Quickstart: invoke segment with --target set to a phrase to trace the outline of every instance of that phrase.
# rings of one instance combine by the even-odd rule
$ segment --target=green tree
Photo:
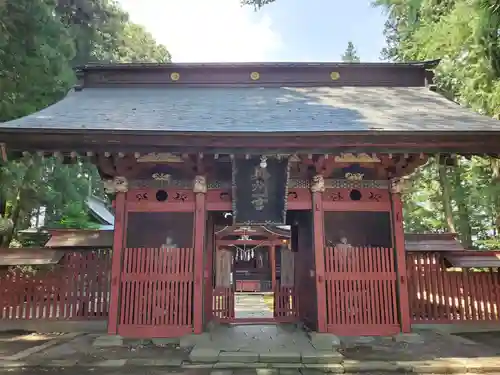
[[[387,46],[382,52],[382,58],[393,61],[442,59],[435,71],[435,79],[438,90],[444,95],[482,114],[498,118],[500,111],[500,47],[500,2],[491,0],[447,0],[435,1],[413,0],[376,0],[375,5],[383,8],[387,15],[385,31]],[[418,192],[413,190],[405,199],[405,217],[407,229],[411,231],[425,228],[430,231],[457,230],[464,247],[497,248],[500,244],[499,234],[500,214],[499,160],[492,157],[477,157],[467,158],[458,156],[450,163],[449,158],[435,158],[415,176],[414,182],[418,187]],[[435,179],[420,178],[431,171]],[[426,196],[427,202],[421,202],[421,196]],[[424,209],[429,207],[435,208],[434,212]]]
[[[360,60],[358,53],[354,45],[350,40],[344,53],[342,54],[341,59],[344,62],[359,62]]]
[[[72,67],[90,62],[170,62],[171,58],[167,48],[158,44],[142,26],[130,22],[128,14],[122,10],[114,0],[0,0],[0,121],[6,121],[35,112],[61,99],[73,85],[75,78]],[[89,194],[105,197],[100,179],[95,166],[84,160],[78,160],[71,164],[65,164],[57,157],[44,158],[37,156],[10,161],[0,167],[0,214],[3,219],[10,219],[14,227],[2,237],[2,246],[8,246],[17,236],[17,232],[30,226],[31,221],[40,217],[43,208],[46,227],[89,228],[95,225],[90,221],[84,203]]]

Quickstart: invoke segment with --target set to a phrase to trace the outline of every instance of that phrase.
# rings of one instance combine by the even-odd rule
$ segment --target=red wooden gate
[[[365,247],[348,249],[348,253],[335,253],[335,249],[328,246],[325,250],[325,278],[327,302],[327,331],[339,335],[390,335],[400,332],[397,303],[396,274],[393,248]]]
[[[213,291],[213,317],[216,321],[225,322],[233,322],[235,318],[235,294],[233,286],[228,287],[215,287]]]
[[[298,301],[296,293],[294,287],[279,286],[279,285],[275,288],[274,295],[274,317],[277,322],[293,322],[299,320],[298,307]]]
[[[124,250],[123,263],[120,284],[120,308],[118,322],[118,334],[129,337],[176,337],[193,332],[193,313],[192,309],[194,277],[194,253],[192,248],[127,248]]]

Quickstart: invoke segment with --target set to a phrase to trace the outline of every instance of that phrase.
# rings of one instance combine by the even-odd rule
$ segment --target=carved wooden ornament
[[[365,153],[356,154],[350,153],[343,153],[339,156],[336,156],[334,160],[336,161],[334,162],[345,163],[380,163],[381,161],[380,159],[375,156],[371,156]]]
[[[181,163],[183,162],[182,158],[176,155],[169,153],[149,153],[149,154],[141,156],[137,159],[137,162],[142,163]]]
[[[206,177],[201,175],[199,175],[195,177],[193,187],[193,192],[196,193],[206,193],[207,191],[207,184]]]
[[[392,194],[404,194],[408,192],[411,187],[412,184],[410,179],[402,178],[401,179],[393,180],[391,182],[390,189]]]
[[[104,188],[106,193],[110,194],[120,192],[127,192],[128,190],[128,182],[126,178],[122,176],[118,176],[113,179],[108,180],[104,180]]]
[[[324,192],[325,190],[325,183],[324,178],[322,175],[318,174],[319,175],[315,175],[312,179],[310,190],[314,193],[315,192]]]
[[[349,172],[345,174],[345,178],[350,181],[362,181],[364,177],[364,174],[362,173],[353,173]]]

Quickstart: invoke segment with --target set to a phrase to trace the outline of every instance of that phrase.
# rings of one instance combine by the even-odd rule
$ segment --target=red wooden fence
[[[0,276],[0,319],[7,320],[26,320],[30,319],[53,320],[106,320],[108,315],[109,285],[109,275],[111,250],[99,250],[97,251],[71,252],[66,253],[58,264],[53,266],[46,265],[37,267],[32,271],[13,269],[1,271]]]
[[[463,269],[459,271],[446,268],[439,253],[424,253],[416,252],[407,254],[407,268],[411,318],[413,323],[441,323],[489,321],[500,321],[500,275],[497,269]]]
[[[193,312],[194,260],[193,248],[128,248],[124,250],[120,294],[118,328],[118,334],[129,337],[176,337],[193,332],[193,313],[201,314],[201,311]]]
[[[393,248],[372,248],[366,247],[352,248],[344,252],[337,251],[329,246],[325,251],[325,278],[327,302],[327,331],[333,333],[341,335],[387,335],[400,332],[397,304],[396,276],[394,254]]]

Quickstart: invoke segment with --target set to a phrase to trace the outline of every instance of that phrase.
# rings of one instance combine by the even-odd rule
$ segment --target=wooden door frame
[[[401,330],[403,333],[407,333],[411,332],[411,322],[409,298],[407,270],[406,263],[406,255],[404,231],[403,212],[403,205],[400,193],[391,193],[391,200],[392,204],[391,211],[391,224],[393,244],[395,251],[397,281],[396,285],[398,293],[398,301],[400,318]]]
[[[394,254],[396,275],[396,291],[398,315],[401,332],[410,332],[411,328],[410,322],[409,305],[409,300],[407,287],[406,264],[404,234],[402,211],[402,202],[399,194],[391,193],[389,189],[367,188],[356,189],[364,193],[375,193],[379,195],[376,199],[368,201],[367,200],[353,201],[340,201],[327,199],[328,195],[331,199],[333,193],[344,193],[352,189],[334,189],[328,188],[323,192],[322,213],[322,223],[324,232],[324,213],[329,212],[385,212],[389,215],[390,223],[392,246]],[[325,239],[323,236],[323,247],[326,247]],[[323,318],[326,326],[326,313]],[[323,263],[323,273],[324,271],[324,257],[322,257]],[[322,308],[318,302],[318,310]],[[318,320],[318,332],[320,326]],[[326,312],[326,302],[324,306]]]
[[[193,213],[193,227],[192,242],[194,251],[193,310],[193,333],[203,333],[203,276],[204,272],[203,265],[203,255],[205,241],[206,203],[205,193],[195,193],[191,190],[185,189],[164,189],[170,196],[174,197],[174,202],[161,202],[149,200],[159,189],[142,188],[140,189],[132,189],[125,193],[117,193],[115,203],[115,223],[111,275],[110,303],[108,323],[108,334],[118,334],[121,292],[120,283],[123,265],[123,249],[126,245],[126,240],[128,217],[130,213],[140,212],[157,213],[178,213],[182,212]]]
[[[127,221],[126,202],[126,193],[120,192],[116,194],[114,205],[115,209],[114,236],[113,241],[112,263],[111,266],[111,283],[109,308],[108,325],[107,329],[109,335],[116,335],[118,330],[119,307],[121,290],[120,286],[121,284],[122,264],[124,241],[127,230],[126,219]]]
[[[261,245],[260,247],[267,249],[269,262],[270,264],[272,292],[274,292],[276,288],[276,260],[275,247],[282,244],[281,240],[277,239],[263,240],[227,240],[215,238],[215,243],[214,250],[216,251],[220,246],[243,245]],[[233,289],[236,289],[236,280],[234,280]],[[234,273],[234,264],[233,266],[233,275]]]

